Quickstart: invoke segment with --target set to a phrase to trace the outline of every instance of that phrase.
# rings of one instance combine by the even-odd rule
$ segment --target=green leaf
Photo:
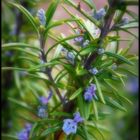
[[[138,28],[139,24],[138,26],[138,22],[133,22],[129,23],[120,27],[121,28],[129,29],[130,28]]]
[[[126,108],[125,108],[117,102],[111,98],[109,97],[110,98],[106,97],[106,104],[113,107],[113,108],[118,109],[121,111],[127,112],[125,111],[127,111]]]
[[[126,63],[130,65],[135,65],[133,63],[124,57],[120,55],[114,53],[108,52],[103,53],[107,55],[108,55],[108,56],[116,58],[120,61]]]
[[[16,42],[12,43],[2,44],[2,49],[7,49],[8,46],[8,48],[11,47],[16,47],[29,48],[36,50],[40,52],[41,51],[40,48],[38,48],[35,46],[28,44],[19,42]]]
[[[27,61],[28,61],[28,64],[30,61],[30,64],[37,65],[39,63],[38,60],[39,59],[33,59],[28,57],[20,56],[16,59],[19,60],[17,59],[24,61],[22,62]]]
[[[105,102],[102,92],[99,81],[98,80],[94,75],[95,82],[97,87],[97,92],[98,90],[99,97],[101,101],[101,102],[105,104]]]
[[[23,90],[21,90],[21,83],[19,75],[20,74],[16,71],[14,71],[14,75],[15,83],[21,97],[23,98],[24,96]]]
[[[138,73],[136,73],[132,70],[127,69],[120,67],[119,66],[118,71],[123,72],[136,76],[138,76]]]
[[[8,100],[26,109],[30,111],[33,111],[33,108],[29,106],[29,105],[24,102],[14,99],[10,97],[9,96]]]
[[[77,98],[77,102],[81,116],[85,118],[87,120],[89,117],[91,110],[91,105],[93,104],[89,104],[91,103],[85,101],[83,97],[84,96],[78,96]]]
[[[53,62],[43,63],[45,64],[40,64],[34,67],[30,67],[32,68],[28,69],[28,72],[35,71],[33,70],[38,70],[44,67],[47,67],[45,68],[52,66],[59,64],[61,64],[57,61],[51,61]]]
[[[92,0],[83,0],[89,7],[96,10],[96,6]]]
[[[86,125],[95,129],[96,128],[97,130],[97,128],[103,131],[110,132],[110,130],[108,129],[109,128],[103,125],[93,123],[93,121],[86,121],[85,123]]]
[[[61,19],[63,20],[55,21],[53,23],[53,21],[48,25],[44,32],[45,34],[52,28],[63,24],[68,22],[77,21],[77,19]]]
[[[52,48],[49,48],[46,54],[46,57],[52,49],[58,45],[62,43],[67,43],[65,41],[73,39],[82,35],[71,35],[71,36],[64,38],[59,39],[55,40],[58,42],[56,43],[52,46],[50,47]],[[72,48],[73,50],[77,52],[73,47]],[[50,34],[50,36],[51,36],[51,35]]]
[[[135,38],[133,38],[133,39],[129,41],[129,43],[128,47],[125,47],[122,52],[121,54],[124,55],[126,55],[128,51],[132,48],[133,44],[134,44]]]
[[[85,124],[82,128],[83,128],[83,131],[86,138],[86,140],[90,140],[89,135]]]
[[[7,50],[13,50],[23,52],[26,54],[30,54],[28,55],[38,58],[38,55],[35,53],[34,53],[31,51],[21,48],[13,47],[9,46],[7,47],[2,47],[5,49],[2,51]]]
[[[72,100],[76,98],[83,90],[84,89],[80,88],[74,92],[70,97],[69,99]]]
[[[68,117],[72,117],[70,113],[63,112],[57,111],[53,111],[55,112],[50,113],[50,115],[59,117],[62,116]]]
[[[17,136],[12,135],[8,134],[3,134],[2,132],[2,138],[7,139],[7,138],[10,139],[14,140],[18,140]]]
[[[101,112],[99,113],[98,111],[98,120],[104,120],[104,119],[109,117],[110,115],[111,117],[111,113],[107,112]],[[89,118],[94,121],[96,119],[95,112],[94,114],[90,114],[90,117]]]
[[[17,117],[22,119],[26,121],[26,122],[35,123],[37,121],[31,117],[28,116],[24,114],[19,113],[18,112]]]
[[[31,138],[35,135],[33,134],[36,134],[36,131],[38,126],[38,122],[34,123],[30,132],[29,137],[30,138]]]
[[[46,136],[57,131],[61,129],[62,126],[60,125],[55,125],[57,126],[50,127],[43,131],[41,135],[42,136]]]
[[[27,69],[14,67],[2,67],[2,70],[12,70],[25,71],[26,73]]]
[[[127,14],[136,20],[138,20],[138,15],[134,12],[127,9],[126,12]]]
[[[34,18],[27,9],[26,9],[21,5],[15,3],[9,2],[7,3],[19,9],[28,19],[33,26],[36,31],[38,34],[39,37],[39,33],[38,28],[34,19]]]
[[[81,50],[80,50],[79,54],[82,55],[86,55],[90,53],[94,53],[92,52],[96,51],[96,48],[92,46],[93,47],[90,46],[85,48],[84,48]]]
[[[47,21],[46,25],[50,25],[49,24],[53,16],[60,1],[61,0],[53,0],[50,5],[46,13],[46,21]]]
[[[121,30],[128,33],[133,36],[137,39],[138,39],[138,36],[134,33],[124,28],[120,28]]]
[[[93,104],[93,108],[96,120],[100,119],[99,118],[98,115],[98,111],[96,103],[94,100],[92,100]]]
[[[62,78],[63,79],[68,80],[66,79],[65,79],[67,74],[67,71],[66,73],[65,69],[61,71],[56,75],[56,77],[54,79],[55,83],[59,82]]]
[[[71,6],[76,9],[83,15],[92,22],[98,27],[100,26],[100,23],[94,18],[88,15],[84,10],[80,9],[78,9],[78,5],[77,5],[71,0],[65,0],[65,2]]]
[[[63,46],[60,44],[58,44],[56,48],[54,53],[53,58],[57,58],[60,54],[62,50]]]

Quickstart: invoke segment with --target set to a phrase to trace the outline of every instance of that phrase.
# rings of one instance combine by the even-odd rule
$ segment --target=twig
[[[115,14],[116,6],[118,2],[119,1],[113,0],[112,1],[111,3],[110,3],[108,11],[105,17],[105,22],[101,29],[101,33],[99,38],[100,38],[99,42],[98,43],[98,47],[101,47],[102,44],[104,39],[110,30],[110,26],[114,15]],[[89,69],[92,62],[94,62],[94,61],[97,57],[98,56],[97,52],[93,52],[87,59],[84,65],[85,68],[88,69]]]
[[[55,88],[56,93],[58,96],[64,107],[65,101],[61,95],[59,90],[56,86],[53,78],[51,74],[51,69],[49,68],[45,68],[45,72],[47,75],[49,79],[52,83],[53,85],[54,90]],[[40,46],[42,50],[41,53],[41,59],[42,61],[47,63],[47,59],[46,58],[44,49],[45,43],[44,37],[42,36],[40,36]]]

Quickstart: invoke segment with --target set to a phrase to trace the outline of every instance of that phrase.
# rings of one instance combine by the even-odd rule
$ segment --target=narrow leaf
[[[97,89],[100,99],[102,102],[103,103],[105,104],[105,102],[102,92],[98,79],[94,76],[95,81],[97,88]]]
[[[74,92],[70,97],[69,99],[72,100],[76,98],[83,90],[84,89],[80,88]]]
[[[105,52],[104,54],[108,55],[108,56],[116,58],[120,61],[126,63],[130,65],[133,65],[133,63],[124,57],[120,55],[110,52]]]

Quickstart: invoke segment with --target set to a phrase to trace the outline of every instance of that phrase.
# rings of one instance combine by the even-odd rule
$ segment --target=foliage
[[[3,11],[5,8],[18,14],[12,15],[12,21],[15,27],[12,33],[10,31],[11,25],[8,26],[8,22],[3,17],[2,25],[3,29],[2,42],[2,57],[3,61],[2,66],[3,103],[7,108],[12,117],[6,118],[5,109],[3,112],[3,130],[7,129],[6,125],[7,121],[11,120],[16,123],[13,130],[7,133],[5,130],[2,136],[4,140],[13,139],[48,140],[54,139],[57,140],[63,139],[78,140],[96,140],[115,139],[114,137],[110,138],[110,133],[113,133],[104,121],[111,117],[118,110],[124,114],[129,110],[129,106],[133,106],[130,96],[128,99],[123,91],[126,84],[127,75],[137,75],[134,70],[138,57],[134,54],[129,53],[130,48],[133,46],[132,42],[134,39],[129,40],[121,37],[120,32],[125,31],[133,37],[138,38],[130,29],[138,28],[138,16],[127,8],[132,5],[137,6],[138,1],[108,0],[108,5],[97,11],[95,4],[90,0],[82,0],[78,4],[71,0],[51,0],[48,9],[43,9],[32,11],[37,1],[7,1],[3,0],[2,5]],[[54,20],[53,17],[59,5],[63,7],[64,11],[70,16],[66,19]],[[67,36],[62,32],[57,34],[55,28],[65,24],[71,29],[71,34]],[[90,15],[81,7],[81,3],[85,4],[93,11]],[[120,41],[126,41],[130,44],[124,48],[120,48]],[[76,15],[66,7],[71,7],[79,12],[81,16]],[[133,19],[130,21],[123,16],[126,14],[130,15]],[[56,43],[49,45],[48,40],[52,39]],[[22,126],[24,130],[16,134]],[[31,128],[29,129],[27,122],[31,124]],[[77,116],[73,113],[80,112]],[[5,81],[8,77],[9,82]]]

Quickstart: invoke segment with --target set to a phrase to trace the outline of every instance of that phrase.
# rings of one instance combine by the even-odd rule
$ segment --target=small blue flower
[[[38,9],[37,16],[39,18],[40,22],[41,25],[45,25],[46,23],[46,18],[44,9],[40,9],[39,11]]]
[[[95,75],[99,72],[96,67],[91,69],[88,71]]]
[[[46,71],[46,69],[44,65],[42,68],[41,66],[41,71],[44,72]],[[45,63],[41,58],[40,63],[41,64],[45,64]]]
[[[27,76],[28,73],[25,71],[20,71],[19,74],[22,78],[23,77]]]
[[[74,42],[75,41],[78,43],[82,43],[84,39],[82,36],[81,36],[74,38]]]
[[[106,12],[104,8],[99,9],[97,12],[95,12],[93,16],[96,20],[100,20],[105,16]]]
[[[103,48],[99,48],[98,51],[98,52],[99,55],[103,54],[105,50]]]
[[[111,68],[113,69],[111,70],[116,70],[117,68],[117,67],[116,63],[113,63]]]
[[[84,40],[83,36],[79,36],[79,37],[74,38],[74,41],[77,43],[82,44]],[[79,34],[81,33],[80,30],[77,30],[75,31],[77,35],[81,35]]]
[[[26,128],[27,132],[30,132],[32,128],[32,125],[30,123],[26,123],[25,126],[25,130]]]
[[[75,112],[77,113],[74,113],[74,119],[67,119],[63,120],[64,123],[62,129],[66,134],[67,135],[71,134],[71,133],[75,134],[77,130],[77,126],[79,122],[83,122],[84,119],[81,117],[79,112]]]
[[[71,133],[75,134],[77,130],[77,124],[74,120],[70,119],[66,119],[62,121],[64,122],[62,129],[66,134],[67,135],[71,134]]]
[[[75,57],[73,53],[71,52],[67,52],[67,56],[66,56],[69,61],[73,64],[74,64],[74,61]]]
[[[130,77],[127,83],[126,84],[126,89],[129,93],[136,94],[138,93],[139,88],[139,84],[138,77]]]
[[[96,89],[96,85],[95,84],[91,84],[90,86],[86,88],[84,95],[84,99],[89,102],[93,99],[93,97],[97,98],[95,93]]]
[[[129,18],[128,17],[124,17],[121,22],[121,24],[122,26],[129,23]]]
[[[84,119],[81,117],[79,112],[75,112],[77,113],[74,113],[74,119],[73,119],[76,123],[83,122]]]
[[[82,45],[84,47],[85,47],[89,44],[89,40],[85,40]]]
[[[6,51],[5,54],[6,56],[11,57],[13,56],[13,52],[9,51]]]
[[[47,117],[46,108],[46,106],[39,106],[38,109],[38,117],[43,118]]]
[[[20,130],[22,131],[17,134],[18,140],[29,140],[29,135],[27,130],[26,129],[22,129],[24,130]]]
[[[47,104],[51,98],[52,97],[52,93],[51,90],[48,97],[41,96],[39,99],[42,105],[47,105]]]
[[[28,123],[26,125],[25,123],[25,128],[23,129],[17,134],[18,140],[29,140],[29,135],[32,128],[32,125]]]
[[[67,52],[67,49],[63,47],[62,47],[61,51],[66,52]]]

